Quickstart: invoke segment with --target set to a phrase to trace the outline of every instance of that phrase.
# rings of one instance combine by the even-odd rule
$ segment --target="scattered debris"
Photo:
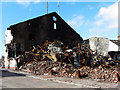
[[[33,46],[30,51],[25,51],[25,53],[23,56],[17,57],[20,59],[19,63],[22,62],[20,67],[19,65],[19,69],[21,70],[31,72],[35,74],[36,75],[55,75],[63,77],[78,78],[88,78],[101,81],[107,81],[116,82],[120,81],[120,61],[118,60],[111,60],[113,59],[109,56],[104,56],[98,55],[94,52],[92,52],[86,44],[79,44],[77,49],[77,47],[72,48],[72,49],[67,46],[65,46],[62,42],[58,41],[51,42],[47,41],[42,45],[41,43],[41,45]]]

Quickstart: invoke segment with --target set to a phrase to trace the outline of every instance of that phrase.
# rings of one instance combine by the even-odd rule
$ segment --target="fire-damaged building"
[[[82,37],[71,28],[56,12],[52,12],[54,13],[51,13],[35,18],[19,23],[11,26],[7,28],[6,32],[4,33],[6,34],[5,39],[5,67],[15,67],[15,60],[13,60],[9,61],[12,56],[12,59],[18,56],[19,55],[25,53],[23,52],[29,50],[32,46],[37,45],[41,43],[44,43],[46,40],[51,41],[57,40],[62,42],[70,47],[74,47],[76,46],[83,41]],[[13,66],[10,66],[11,65]]]

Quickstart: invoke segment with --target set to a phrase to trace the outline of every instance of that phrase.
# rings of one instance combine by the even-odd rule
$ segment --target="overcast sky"
[[[90,37],[96,36],[99,37],[103,37],[117,40],[118,32],[118,3],[114,2],[76,2],[75,1],[73,2],[60,2],[60,7],[59,9],[60,15],[75,31],[80,34],[80,35],[84,40]],[[30,19],[46,14],[46,2],[41,2],[41,0],[35,0],[31,2],[29,0],[25,0],[28,2],[24,2],[24,0],[17,0],[13,2],[8,2],[5,0],[6,2],[1,2],[0,5],[0,12],[1,10],[0,17],[0,21],[2,18],[2,22],[0,22],[0,58],[2,54],[3,56],[4,54],[4,45],[5,35],[5,31],[9,26],[26,20]],[[58,2],[49,2],[48,5],[49,8],[48,9],[49,13],[54,12],[58,12],[58,7],[57,9]],[[1,6],[2,4],[2,8]]]

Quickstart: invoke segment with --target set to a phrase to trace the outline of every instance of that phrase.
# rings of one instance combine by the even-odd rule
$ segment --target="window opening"
[[[54,15],[53,17],[53,20],[56,21],[57,21],[57,19]]]
[[[56,23],[54,23],[54,29],[56,29]]]

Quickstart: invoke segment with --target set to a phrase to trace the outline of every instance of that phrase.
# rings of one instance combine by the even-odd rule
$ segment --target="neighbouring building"
[[[120,55],[119,44],[119,40],[110,40],[111,44],[110,42],[108,54],[115,60],[120,60]]]
[[[114,51],[115,50],[109,51],[109,56],[110,54],[112,58],[120,60],[120,35],[118,35],[118,40],[111,40],[114,44],[114,45],[118,46],[118,50]],[[116,47],[114,46],[110,46],[114,49]]]
[[[92,37],[86,40],[85,41],[86,44],[88,44],[89,48],[94,52],[99,55],[101,55],[105,56],[109,55],[113,58],[115,59],[119,59],[120,61],[120,53],[118,49],[119,49],[119,43],[118,45],[119,41],[120,40],[109,40],[108,38],[98,37]]]
[[[19,23],[11,26],[7,28],[6,32],[5,33],[5,45],[6,49],[5,54],[5,67],[14,67],[15,65],[15,60],[10,60],[11,57],[16,57],[21,54],[25,52],[23,51],[29,50],[32,46],[37,45],[46,41],[46,40],[51,41],[57,40],[62,42],[70,47],[72,47],[76,46],[83,41],[82,37],[71,28],[56,12],[52,12],[54,13],[51,13],[35,18]],[[13,66],[10,66],[11,65]]]

